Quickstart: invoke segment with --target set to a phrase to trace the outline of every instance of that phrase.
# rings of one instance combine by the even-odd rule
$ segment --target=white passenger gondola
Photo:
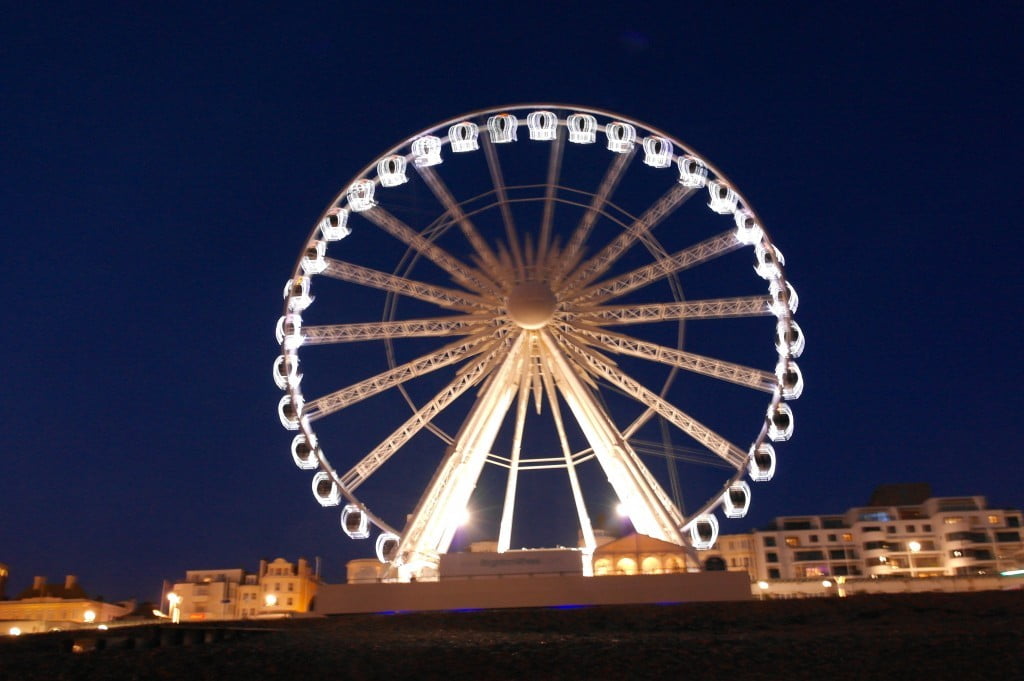
[[[404,156],[398,155],[389,155],[379,160],[377,166],[377,171],[380,182],[383,187],[396,187],[409,181],[406,172],[407,162]]]
[[[671,166],[673,155],[673,147],[671,142],[666,138],[658,136],[648,136],[643,140],[644,158],[644,163],[655,168],[665,168]]]
[[[566,120],[566,124],[569,132],[569,141],[573,143],[584,144],[590,144],[596,142],[596,131],[597,125],[596,118],[589,114],[574,113],[568,116]]]
[[[487,122],[487,127],[491,142],[496,144],[509,143],[517,141],[517,135],[518,121],[516,117],[506,113],[502,113],[490,117]]]
[[[553,140],[557,138],[558,124],[558,119],[556,115],[549,111],[534,111],[527,115],[527,123],[530,139],[540,141]]]
[[[324,471],[320,471],[314,475],[312,482],[312,489],[314,496],[323,507],[339,505],[341,497],[340,490],[329,474]]]
[[[479,128],[475,123],[469,122],[463,122],[452,125],[449,129],[449,135],[450,145],[453,152],[466,152],[479,149],[478,137],[479,133]]]
[[[343,509],[340,520],[342,528],[346,535],[354,539],[366,539],[369,535],[369,524],[367,514],[355,504],[348,504]]]

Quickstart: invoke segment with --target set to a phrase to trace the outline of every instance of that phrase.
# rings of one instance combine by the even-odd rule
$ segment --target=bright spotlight
[[[266,607],[274,607],[277,603],[277,598],[275,594],[267,594],[264,599]]]
[[[96,615],[95,611],[90,609],[85,611],[83,615],[83,620],[87,623],[91,623],[95,621]]]

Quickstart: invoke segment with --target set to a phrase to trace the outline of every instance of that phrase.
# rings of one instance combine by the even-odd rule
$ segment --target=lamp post
[[[172,591],[167,594],[167,599],[169,603],[169,610],[172,623],[180,623],[180,604],[182,599],[179,595]]]
[[[908,547],[910,550],[909,558],[910,574],[911,578],[916,577],[914,555],[922,549],[921,543],[915,540],[908,543]]]

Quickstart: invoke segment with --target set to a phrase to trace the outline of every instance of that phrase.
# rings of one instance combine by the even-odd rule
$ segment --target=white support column
[[[679,528],[683,525],[682,515],[628,444],[576,374],[574,369],[546,329],[539,333],[545,357],[560,390],[620,500],[626,507],[634,526],[639,533],[684,546],[685,540]]]
[[[526,414],[529,402],[529,385],[527,381],[529,374],[528,362],[524,362],[520,385],[515,427],[505,496],[500,526],[497,551],[501,553],[509,550],[514,509],[522,441]]]
[[[520,334],[502,365],[493,373],[488,384],[481,393],[415,510],[405,528],[396,554],[399,581],[425,577],[438,567],[440,553],[446,552],[459,525],[459,520],[468,503],[487,457],[516,392],[524,354],[523,347],[526,334]]]

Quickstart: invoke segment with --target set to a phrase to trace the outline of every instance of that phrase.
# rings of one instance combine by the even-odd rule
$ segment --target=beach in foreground
[[[220,635],[192,636],[190,644],[70,652],[69,632],[0,640],[0,680],[178,679],[227,681],[265,679],[638,679],[642,678],[717,679],[1024,679],[1024,591],[955,594],[938,593],[776,601],[375,615],[265,622],[257,626],[268,629],[222,640]]]

